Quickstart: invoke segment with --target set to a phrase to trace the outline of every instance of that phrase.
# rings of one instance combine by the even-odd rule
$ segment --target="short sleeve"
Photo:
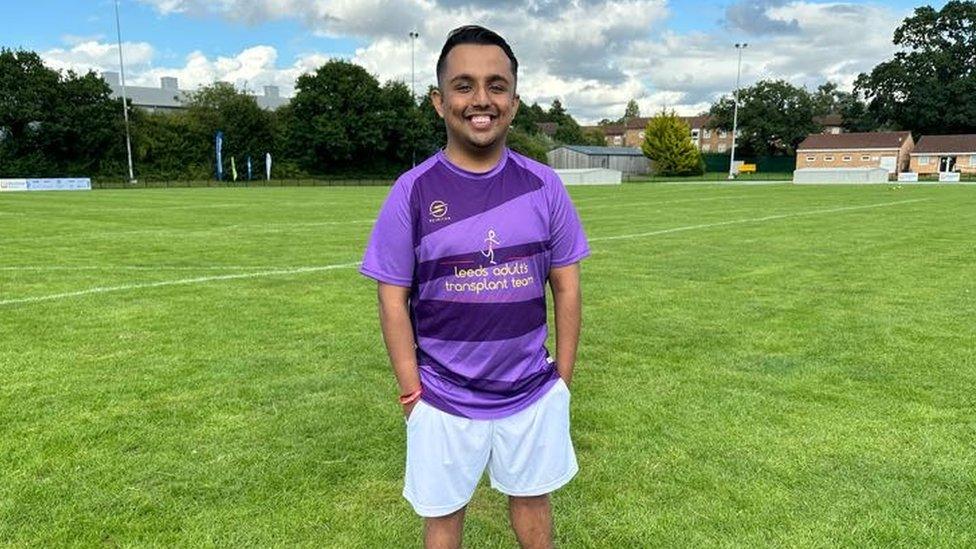
[[[406,287],[412,287],[415,262],[415,257],[413,241],[413,216],[410,197],[413,185],[404,180],[400,180],[395,183],[381,209],[374,226],[359,270],[361,274],[384,283]]]
[[[578,214],[564,186],[556,174],[552,173],[547,184],[547,190],[549,197],[550,227],[551,261],[551,267],[561,267],[575,263],[590,255],[590,250]]]

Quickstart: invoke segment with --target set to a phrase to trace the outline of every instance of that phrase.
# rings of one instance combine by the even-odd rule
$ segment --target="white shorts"
[[[535,496],[549,493],[566,484],[579,470],[570,435],[569,414],[570,392],[561,378],[545,395],[529,407],[511,416],[494,420],[469,419],[449,414],[421,401],[416,404],[407,421],[407,446],[405,483],[403,495],[411,504],[418,515],[425,517],[445,516],[459,510],[469,502],[487,465],[492,487],[509,496]]]

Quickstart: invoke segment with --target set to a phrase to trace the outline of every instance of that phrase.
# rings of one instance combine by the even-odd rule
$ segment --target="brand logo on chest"
[[[431,216],[428,221],[432,223],[436,223],[449,221],[452,219],[447,215],[448,211],[448,204],[441,200],[435,200],[430,203],[428,210]]]

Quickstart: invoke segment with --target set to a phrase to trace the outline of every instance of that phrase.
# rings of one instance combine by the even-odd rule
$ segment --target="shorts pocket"
[[[567,395],[567,396],[571,396],[572,393],[568,386],[562,377],[560,377],[557,382],[558,385],[561,385],[562,389]]]
[[[406,425],[409,426],[413,424],[418,413],[421,409],[425,406],[422,400],[418,400],[408,416],[404,418]]]

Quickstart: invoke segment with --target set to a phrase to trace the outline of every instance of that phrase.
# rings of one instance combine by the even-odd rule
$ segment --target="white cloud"
[[[118,71],[118,46],[114,43],[105,43],[92,40],[74,44],[69,49],[61,48],[56,48],[41,52],[41,56],[50,67],[60,70],[66,70],[70,69],[82,73],[92,70],[99,72],[106,70]],[[127,69],[132,69],[138,71],[147,69],[156,50],[147,42],[124,42],[123,51]]]
[[[178,78],[180,89],[192,89],[218,81],[228,82],[241,89],[246,89],[259,95],[263,93],[263,85],[278,85],[283,96],[293,96],[295,82],[301,74],[313,71],[328,60],[329,56],[316,53],[304,55],[297,59],[289,66],[282,68],[277,66],[278,53],[274,47],[263,45],[250,47],[231,57],[225,56],[209,57],[199,51],[193,52],[186,57],[184,66],[179,68],[155,68],[139,73],[132,81],[133,85],[158,86],[160,78],[165,76]]]

